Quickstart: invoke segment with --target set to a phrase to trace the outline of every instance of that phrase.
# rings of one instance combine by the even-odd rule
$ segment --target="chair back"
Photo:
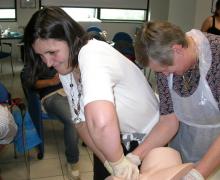
[[[133,45],[133,41],[131,37],[128,33],[123,32],[119,32],[115,34],[112,40],[114,43],[113,47],[116,49],[129,59],[133,62],[135,61],[135,53]]]
[[[133,42],[133,40],[129,34],[125,32],[117,32],[113,37],[112,41],[115,43],[119,41],[125,41],[132,44]]]
[[[42,114],[41,108],[41,104],[39,96],[35,90],[27,86],[25,82],[26,82],[26,78],[23,70],[22,72],[21,70],[20,77],[23,90],[24,93],[27,101],[28,106],[28,110],[30,114],[30,118],[31,117],[34,124],[41,140],[42,140],[42,144],[41,142],[38,146],[39,150],[39,152],[38,156],[43,156],[44,152],[44,141],[43,126],[42,117],[41,112]]]
[[[24,117],[22,114],[21,110],[17,108],[13,108],[13,109],[12,113],[17,125],[18,125],[18,132],[15,139],[16,150],[21,153],[23,153],[26,151],[31,149],[41,143],[41,139],[40,139],[35,127],[30,116],[28,111],[25,111]],[[23,131],[23,127],[24,125],[25,129]],[[25,138],[25,140],[23,139]],[[24,136],[25,134],[25,137]]]
[[[13,116],[13,120],[15,121],[17,129],[16,135],[13,140],[14,148],[14,158],[17,158],[17,151],[24,154],[24,158],[27,171],[27,178],[30,179],[30,169],[29,154],[28,150],[34,147],[41,142],[34,126],[30,117],[28,117],[28,113],[26,110],[25,105],[22,101],[21,98],[17,98],[11,99],[11,95],[5,86],[1,83],[0,84],[0,103],[6,103],[10,106],[10,110]],[[12,129],[12,125],[10,125],[11,127]]]
[[[24,71],[21,71],[20,76],[22,86],[27,102],[28,106],[28,110],[30,114],[30,116],[38,133],[40,138],[42,141],[38,146],[39,151],[38,155],[38,159],[42,159],[44,155],[44,139],[43,124],[43,120],[52,119],[56,119],[56,117],[52,117],[46,113],[45,114],[42,110],[41,103],[39,95],[36,90],[31,88],[26,85],[26,79]]]
[[[98,32],[99,33],[103,31],[99,28],[95,26],[92,26],[87,28],[87,32]]]
[[[10,94],[5,86],[0,82],[0,103],[10,103],[10,98],[11,100],[10,96],[11,98]]]

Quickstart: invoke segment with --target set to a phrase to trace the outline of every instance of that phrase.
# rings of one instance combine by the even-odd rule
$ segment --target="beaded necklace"
[[[187,80],[184,74],[182,77],[183,81],[183,85],[186,92],[187,91],[188,92],[190,88],[190,84],[192,77],[192,72],[191,72],[190,76]]]
[[[77,103],[74,99],[74,92],[73,85],[74,87],[73,82],[73,77],[74,79],[72,72],[70,75],[70,82],[71,80],[70,87],[70,93],[72,102],[72,106],[74,110],[74,112],[76,115],[76,117],[74,119],[74,123],[80,123],[82,121],[80,117],[79,118],[80,110],[80,101],[82,93],[82,88],[81,79],[80,77],[78,82],[77,80],[76,82],[78,93],[78,99]]]
[[[189,91],[192,78],[193,74],[191,70],[190,73],[190,75],[187,79],[184,74],[182,75],[183,83],[184,90],[188,92]],[[195,64],[193,68],[191,69],[195,69],[195,68],[199,60],[198,48],[197,48],[196,44],[192,38],[190,39],[192,39],[194,51],[193,51],[195,54]]]

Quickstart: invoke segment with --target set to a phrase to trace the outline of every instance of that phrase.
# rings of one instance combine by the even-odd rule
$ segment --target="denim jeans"
[[[66,158],[68,163],[74,163],[78,162],[79,158],[78,139],[78,135],[71,118],[71,114],[69,104],[67,98],[67,97],[59,95],[60,94],[55,94],[45,99],[43,103],[44,108],[47,112],[49,115],[54,116],[63,123],[64,127],[64,136],[65,152]]]

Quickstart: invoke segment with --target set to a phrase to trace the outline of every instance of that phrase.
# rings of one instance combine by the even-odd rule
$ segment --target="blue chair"
[[[11,102],[11,98],[10,94],[5,86],[1,83],[0,84],[0,103],[7,103],[7,104]]]
[[[25,85],[25,78],[23,72],[23,70],[20,75],[21,82],[23,90],[24,93],[27,101],[28,109],[29,112],[34,124],[39,135],[42,141],[42,143],[41,143],[37,146],[39,150],[37,155],[38,159],[42,159],[44,155],[44,148],[43,141],[44,143],[43,128],[43,124],[41,118],[41,110],[40,101],[38,95],[34,90],[30,88]]]
[[[52,119],[57,119],[54,117],[50,116],[46,113],[43,112],[41,108],[41,103],[40,98],[37,92],[33,89],[29,87],[25,84],[26,79],[22,70],[20,76],[22,86],[27,102],[28,106],[28,110],[29,112],[36,129],[41,140],[41,143],[36,147],[38,147],[38,151],[37,158],[39,159],[43,159],[44,155],[44,139],[43,124],[43,120]]]
[[[12,43],[3,42],[2,44],[0,41],[0,60],[2,60],[6,58],[10,57],[10,60],[12,72],[13,76],[14,76],[13,60],[12,59]],[[1,73],[2,71],[2,63],[1,65]]]
[[[87,28],[87,32],[98,32],[99,33],[103,31],[99,28],[95,26],[91,26]]]
[[[115,34],[112,40],[114,44],[113,47],[116,49],[129,59],[133,62],[135,62],[135,53],[133,45],[133,40],[129,34],[125,32],[119,32]]]
[[[8,104],[11,108],[10,107],[11,112],[14,117],[16,123],[18,127],[18,131],[16,136],[12,142],[14,145],[14,158],[17,158],[17,144],[18,135],[20,135],[19,142],[19,143],[23,148],[24,151],[22,151],[23,155],[24,155],[25,163],[27,171],[27,179],[29,180],[30,178],[30,167],[29,156],[29,152],[30,151],[26,150],[26,134],[24,122],[25,110],[25,106],[23,103],[19,103],[17,104],[11,99],[11,95],[5,86],[0,82],[0,104]],[[19,116],[20,120],[19,122],[20,124],[16,121],[16,117],[13,115]],[[14,103],[15,104],[16,104],[18,108],[15,110],[16,109],[12,107]]]
[[[129,34],[125,32],[117,32],[113,37],[112,41],[115,43],[119,41],[125,41],[132,44],[133,42],[133,40]]]

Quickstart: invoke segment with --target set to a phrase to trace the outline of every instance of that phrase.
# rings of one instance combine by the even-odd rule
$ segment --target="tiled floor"
[[[55,120],[48,120],[44,121],[45,147],[45,154],[43,160],[38,160],[36,156],[36,151],[34,148],[30,153],[30,173],[31,179],[38,180],[69,180],[66,176],[66,170],[65,163],[66,163],[64,151],[63,135],[62,134],[63,129],[62,125],[59,121]],[[26,171],[23,154],[19,154],[18,158],[14,159],[13,154],[14,156],[13,145],[11,144],[6,146],[0,154],[0,175],[3,180],[25,180],[27,176]],[[16,71],[14,78],[11,73],[11,68],[7,62],[3,64],[2,72],[0,74],[0,80],[8,89],[11,93],[13,97],[18,97],[25,98],[21,87],[19,75],[22,68],[22,63],[14,59],[15,73]],[[80,156],[80,169],[82,176],[82,180],[92,180],[93,174],[92,157],[92,153],[88,149],[84,147],[79,142]]]

